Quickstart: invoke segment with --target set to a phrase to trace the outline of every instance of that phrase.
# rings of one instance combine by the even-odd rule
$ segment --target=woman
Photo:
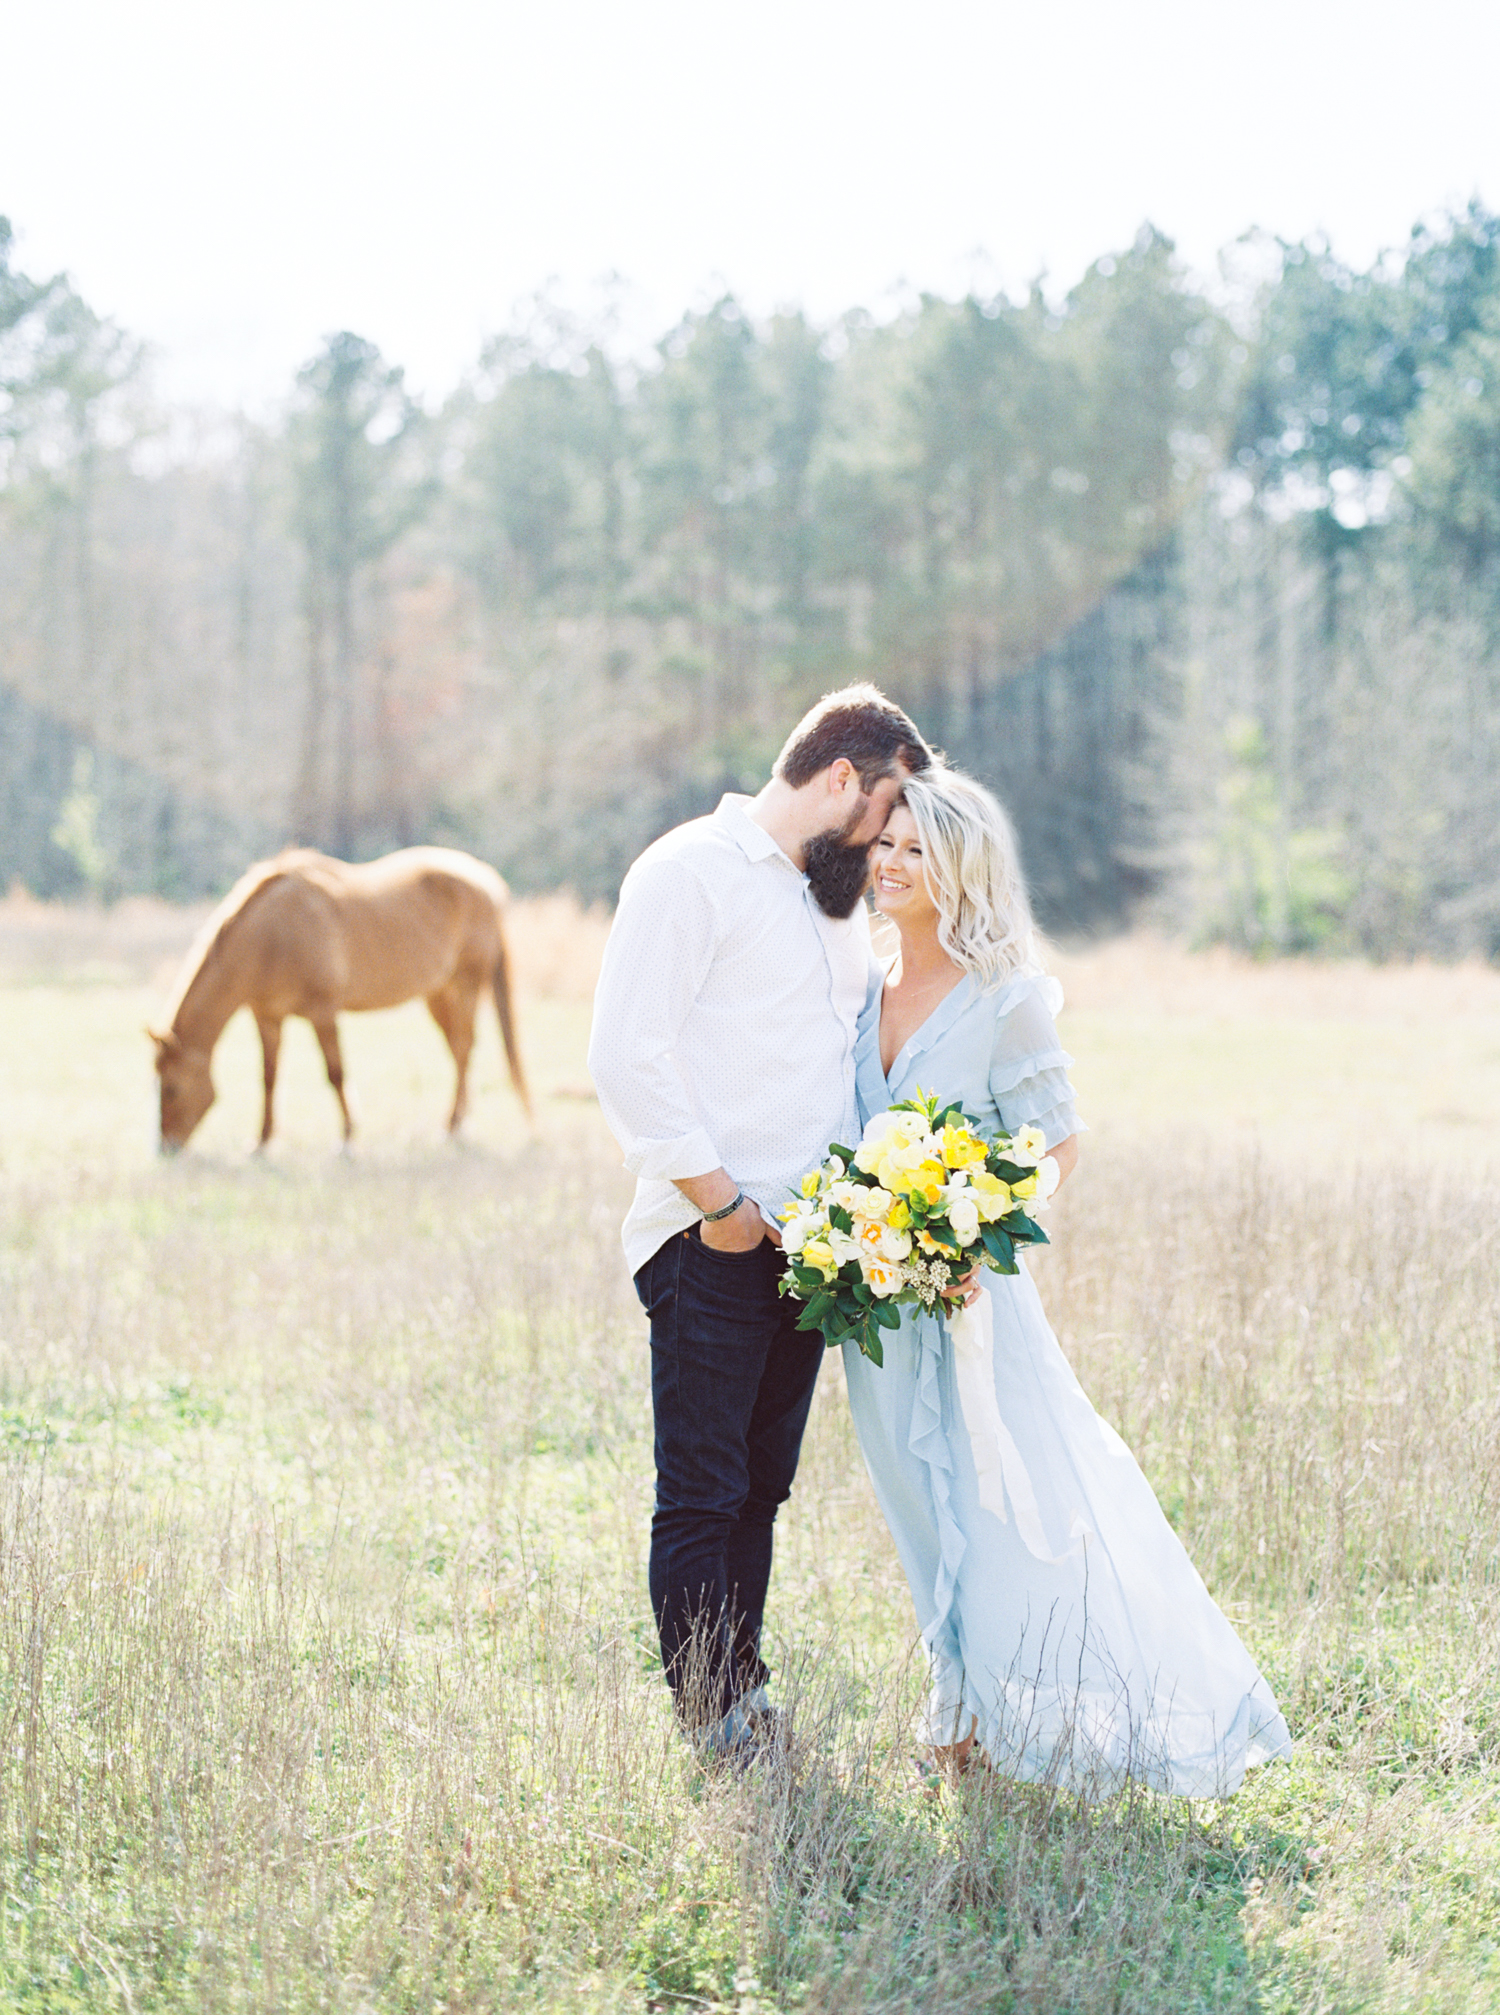
[[[1264,1679],[1202,1583],[1123,1441],[1091,1408],[1051,1332],[1030,1275],[984,1273],[972,1310],[941,1318],[907,1310],[879,1369],[846,1343],[845,1368],[856,1430],[911,1588],[932,1672],[924,1736],[950,1773],[981,1759],[1011,1775],[1106,1791],[1129,1777],[1183,1796],[1220,1796],[1238,1787],[1247,1766],[1290,1753],[1288,1730]],[[900,948],[881,992],[865,1007],[855,1051],[861,1122],[921,1089],[962,1103],[984,1132],[1039,1126],[1063,1176],[1076,1164],[1078,1120],[1054,1021],[1061,988],[1043,973],[1006,817],[987,791],[952,771],[910,780],[873,850],[874,904],[898,929]]]

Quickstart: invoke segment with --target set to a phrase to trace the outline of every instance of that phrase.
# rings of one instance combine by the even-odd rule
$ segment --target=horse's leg
[[[443,989],[428,997],[427,1006],[448,1042],[456,1067],[455,1096],[448,1123],[450,1135],[458,1130],[467,1110],[467,1076],[474,1039],[479,983],[477,976],[461,970],[452,976]]]
[[[263,1083],[264,1089],[263,1122],[257,1152],[264,1150],[273,1135],[273,1109],[282,1027],[281,1019],[266,1017],[256,1014],[256,1020],[263,1051]]]
[[[331,1012],[321,1016],[310,1016],[325,1062],[328,1080],[337,1097],[342,1117],[344,1141],[347,1146],[353,1135],[353,1121],[345,1087],[345,1078],[336,1019]]]

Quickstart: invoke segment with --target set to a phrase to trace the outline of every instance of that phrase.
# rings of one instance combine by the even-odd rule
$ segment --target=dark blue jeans
[[[680,1715],[690,1726],[713,1722],[768,1675],[758,1649],[772,1557],[772,1529],[777,1510],[789,1495],[824,1347],[821,1335],[795,1329],[801,1304],[776,1294],[783,1259],[768,1239],[745,1254],[720,1253],[703,1244],[697,1226],[668,1240],[635,1276],[636,1289],[650,1318],[657,1485],[648,1577],[663,1663]]]

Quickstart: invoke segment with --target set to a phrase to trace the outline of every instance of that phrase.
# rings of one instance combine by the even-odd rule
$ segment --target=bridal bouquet
[[[1047,1241],[1031,1213],[1044,1208],[1058,1182],[1058,1171],[1039,1128],[1029,1127],[987,1141],[957,1103],[942,1104],[920,1091],[872,1118],[856,1150],[833,1143],[824,1162],[802,1178],[799,1195],[780,1212],[787,1266],[779,1290],[807,1302],[797,1328],[821,1330],[829,1347],[852,1339],[877,1366],[883,1363],[882,1331],[899,1327],[902,1305],[934,1310],[977,1263],[1013,1275],[1016,1246]]]

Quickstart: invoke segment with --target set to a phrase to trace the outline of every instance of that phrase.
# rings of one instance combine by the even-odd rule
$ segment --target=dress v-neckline
[[[884,994],[884,981],[875,1018],[875,1058],[888,1091],[904,1059],[932,1024],[949,1006],[970,981],[970,975],[964,972],[934,1006],[924,1020],[909,1034],[893,1057],[889,1070],[884,1066],[880,1037],[880,1025]]]

